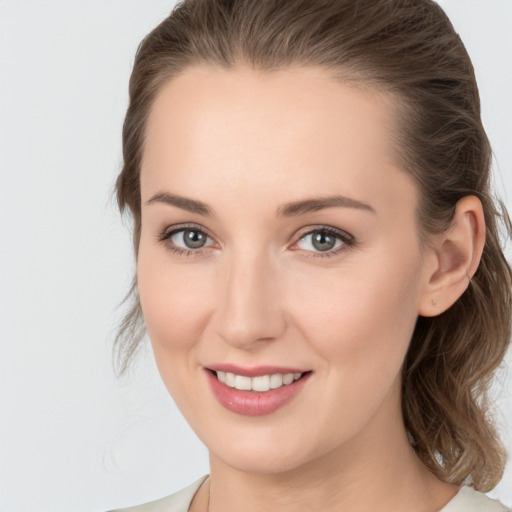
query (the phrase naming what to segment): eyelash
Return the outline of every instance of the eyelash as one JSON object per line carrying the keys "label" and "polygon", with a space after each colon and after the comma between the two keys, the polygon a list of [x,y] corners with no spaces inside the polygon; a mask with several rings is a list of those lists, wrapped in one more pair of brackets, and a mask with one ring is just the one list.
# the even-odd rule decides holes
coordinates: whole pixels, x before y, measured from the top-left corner
{"label": "eyelash", "polygon": [[[303,233],[299,236],[296,243],[302,240],[307,236],[317,232],[335,237],[344,243],[335,250],[323,251],[306,251],[312,253],[306,257],[320,258],[328,258],[336,256],[343,252],[350,249],[355,245],[355,241],[353,237],[347,233],[338,229],[328,226],[321,225]],[[188,230],[193,230],[206,236],[211,239],[206,231],[195,225],[189,224],[182,225],[170,230],[168,229],[157,236],[159,242],[165,243],[167,249],[174,253],[184,257],[196,256],[200,255],[204,252],[204,248],[196,249],[185,249],[166,243],[176,234]]]}

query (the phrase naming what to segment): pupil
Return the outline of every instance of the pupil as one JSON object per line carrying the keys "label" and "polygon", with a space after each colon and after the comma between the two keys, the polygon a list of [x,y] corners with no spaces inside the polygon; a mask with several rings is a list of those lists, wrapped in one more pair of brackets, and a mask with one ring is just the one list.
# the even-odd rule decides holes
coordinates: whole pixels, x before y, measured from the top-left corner
{"label": "pupil", "polygon": [[332,249],[335,245],[335,238],[321,231],[317,231],[313,236],[313,246],[317,249],[321,251],[326,251]]}
{"label": "pupil", "polygon": [[186,230],[184,234],[184,240],[186,245],[191,248],[199,248],[203,246],[205,242],[205,236],[201,233],[197,232],[193,230]]}

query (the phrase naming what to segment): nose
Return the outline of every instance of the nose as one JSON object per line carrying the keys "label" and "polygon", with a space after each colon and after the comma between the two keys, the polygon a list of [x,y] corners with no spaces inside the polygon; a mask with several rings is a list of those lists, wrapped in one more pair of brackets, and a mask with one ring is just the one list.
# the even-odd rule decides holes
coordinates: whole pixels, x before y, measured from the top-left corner
{"label": "nose", "polygon": [[262,342],[272,341],[280,337],[286,328],[286,320],[281,300],[282,292],[280,273],[277,265],[264,255],[253,254],[249,256],[238,255],[231,258],[219,274],[219,287],[221,291],[216,316],[216,326],[217,334],[227,343],[237,348],[242,348],[248,350],[255,349],[260,346]]}

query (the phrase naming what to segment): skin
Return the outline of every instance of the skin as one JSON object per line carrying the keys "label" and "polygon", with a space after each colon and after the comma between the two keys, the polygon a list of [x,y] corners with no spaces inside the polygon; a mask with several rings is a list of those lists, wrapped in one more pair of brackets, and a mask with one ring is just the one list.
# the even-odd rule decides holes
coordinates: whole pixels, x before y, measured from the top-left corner
{"label": "skin", "polygon": [[[418,460],[408,440],[400,408],[401,369],[418,314],[436,315],[451,305],[467,287],[466,272],[474,273],[483,243],[483,219],[477,198],[467,198],[458,205],[454,229],[435,240],[431,248],[421,248],[416,221],[417,189],[409,176],[399,168],[391,137],[395,123],[391,99],[384,94],[335,82],[322,69],[297,67],[264,74],[242,67],[227,71],[206,65],[190,68],[160,89],[148,120],[141,173],[142,227],[137,269],[140,298],[157,365],[165,385],[192,428],[210,450],[210,477],[196,495],[190,510],[215,512],[324,510],[437,511],[457,493],[458,487],[441,482]],[[203,368],[216,363],[233,363],[241,366],[274,365],[312,369],[313,374],[299,395],[276,412],[258,417],[241,416],[222,408],[209,389]],[[275,215],[280,205],[317,196],[345,196],[371,207],[336,206],[289,217]],[[205,248],[182,256],[170,250],[173,244],[187,249],[181,235],[162,241],[158,236],[186,222],[208,234]],[[353,244],[339,240],[330,258],[312,244],[311,230],[329,226],[351,235]],[[214,215],[200,215],[152,198],[165,192],[207,203]]]}

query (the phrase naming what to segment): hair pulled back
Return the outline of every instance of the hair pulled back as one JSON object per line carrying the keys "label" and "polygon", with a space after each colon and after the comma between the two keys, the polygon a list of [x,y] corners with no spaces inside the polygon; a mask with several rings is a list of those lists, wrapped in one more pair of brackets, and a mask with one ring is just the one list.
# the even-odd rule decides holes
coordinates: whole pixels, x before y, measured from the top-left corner
{"label": "hair pulled back", "polygon": [[[153,100],[163,84],[195,64],[210,64],[227,69],[243,64],[266,73],[293,65],[323,67],[341,80],[387,92],[396,99],[399,134],[396,141],[404,171],[411,175],[419,189],[418,226],[423,240],[428,243],[429,235],[448,229],[458,200],[468,195],[476,195],[482,203],[486,222],[486,241],[480,265],[464,295],[448,310],[435,318],[419,317],[403,369],[402,410],[412,445],[425,465],[442,480],[458,484],[468,483],[485,492],[497,484],[502,475],[506,458],[490,417],[487,393],[493,374],[502,361],[511,337],[512,274],[499,243],[500,220],[508,237],[511,233],[510,220],[502,203],[493,201],[490,188],[491,149],[481,121],[479,95],[471,60],[443,10],[431,0],[184,0],[175,7],[170,16],[146,36],[138,48],[129,87],[130,101],[123,128],[123,149],[124,165],[116,183],[118,203],[122,212],[128,206],[133,216],[135,254],[139,245],[141,212],[139,178],[146,123]],[[145,332],[135,279],[129,295],[133,303],[118,331],[114,351],[120,374],[126,370]]]}

